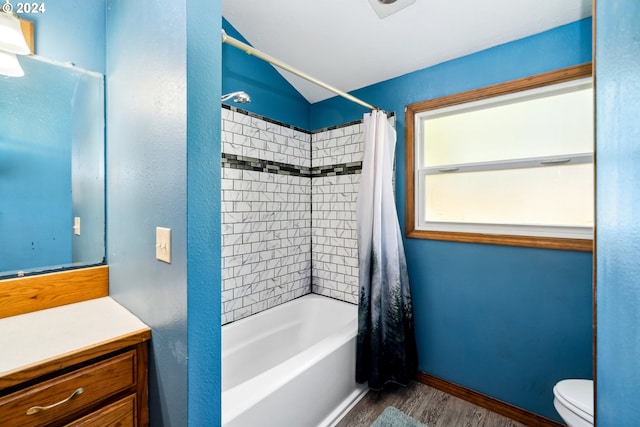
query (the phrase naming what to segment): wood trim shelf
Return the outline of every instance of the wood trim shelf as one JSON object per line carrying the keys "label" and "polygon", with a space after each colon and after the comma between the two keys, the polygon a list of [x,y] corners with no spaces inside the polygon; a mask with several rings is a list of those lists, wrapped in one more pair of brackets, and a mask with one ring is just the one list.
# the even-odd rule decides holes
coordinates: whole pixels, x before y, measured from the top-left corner
{"label": "wood trim shelf", "polygon": [[4,280],[0,281],[0,318],[4,318],[17,315],[108,296],[108,265],[100,266],[47,274]]}
{"label": "wood trim shelf", "polygon": [[558,422],[507,403],[465,387],[459,385],[423,372],[418,372],[416,376],[417,381],[461,399],[509,418],[520,423],[533,427],[567,427],[563,424]]}
{"label": "wood trim shelf", "polygon": [[424,230],[414,230],[407,233],[407,237],[413,238],[448,241],[491,244],[510,246],[528,247],[578,251],[585,252],[592,252],[594,243],[592,239],[578,239],[526,236],[512,235],[496,235],[477,233],[453,232],[430,231]]}

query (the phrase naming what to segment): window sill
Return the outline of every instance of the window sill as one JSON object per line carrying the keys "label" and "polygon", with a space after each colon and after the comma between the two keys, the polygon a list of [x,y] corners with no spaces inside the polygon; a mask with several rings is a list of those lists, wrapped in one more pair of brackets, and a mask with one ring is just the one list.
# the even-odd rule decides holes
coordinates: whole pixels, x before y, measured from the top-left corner
{"label": "window sill", "polygon": [[460,242],[514,246],[576,251],[587,252],[593,252],[593,239],[578,239],[509,235],[502,235],[475,233],[415,230],[407,231],[406,236],[410,238],[434,240]]}

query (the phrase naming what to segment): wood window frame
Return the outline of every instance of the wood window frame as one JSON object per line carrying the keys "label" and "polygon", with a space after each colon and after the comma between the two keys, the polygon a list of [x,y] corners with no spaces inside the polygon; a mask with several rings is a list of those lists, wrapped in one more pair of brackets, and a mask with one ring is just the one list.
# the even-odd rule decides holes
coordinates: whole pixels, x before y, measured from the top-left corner
{"label": "wood window frame", "polygon": [[593,76],[592,62],[587,63],[494,85],[407,105],[405,109],[405,148],[406,152],[405,177],[406,189],[405,212],[406,237],[412,238],[516,246],[543,248],[589,252],[593,252],[593,239],[584,239],[491,234],[477,233],[421,230],[416,229],[415,206],[416,201],[415,174],[415,117],[417,113],[471,102],[514,93]]}

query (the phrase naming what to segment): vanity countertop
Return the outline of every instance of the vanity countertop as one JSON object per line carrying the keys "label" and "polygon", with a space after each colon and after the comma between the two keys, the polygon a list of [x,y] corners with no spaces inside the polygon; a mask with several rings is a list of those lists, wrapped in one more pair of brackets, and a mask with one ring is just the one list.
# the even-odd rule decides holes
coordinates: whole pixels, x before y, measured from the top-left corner
{"label": "vanity countertop", "polygon": [[112,342],[125,339],[143,341],[150,338],[150,328],[109,296],[0,319],[0,389],[4,379],[10,384],[13,378],[26,372],[38,370],[38,366],[73,360],[75,353],[92,352],[98,354]]}

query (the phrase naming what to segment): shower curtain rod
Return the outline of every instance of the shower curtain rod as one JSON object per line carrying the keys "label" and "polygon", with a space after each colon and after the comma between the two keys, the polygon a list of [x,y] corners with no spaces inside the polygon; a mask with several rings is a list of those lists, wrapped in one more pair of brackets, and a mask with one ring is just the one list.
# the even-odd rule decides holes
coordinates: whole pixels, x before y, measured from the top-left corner
{"label": "shower curtain rod", "polygon": [[372,110],[380,110],[379,108],[363,101],[347,93],[336,88],[313,77],[283,62],[232,37],[228,36],[224,30],[222,30],[222,42],[230,45],[244,51],[249,55],[253,55],[261,59],[298,76],[339,95],[353,102]]}

